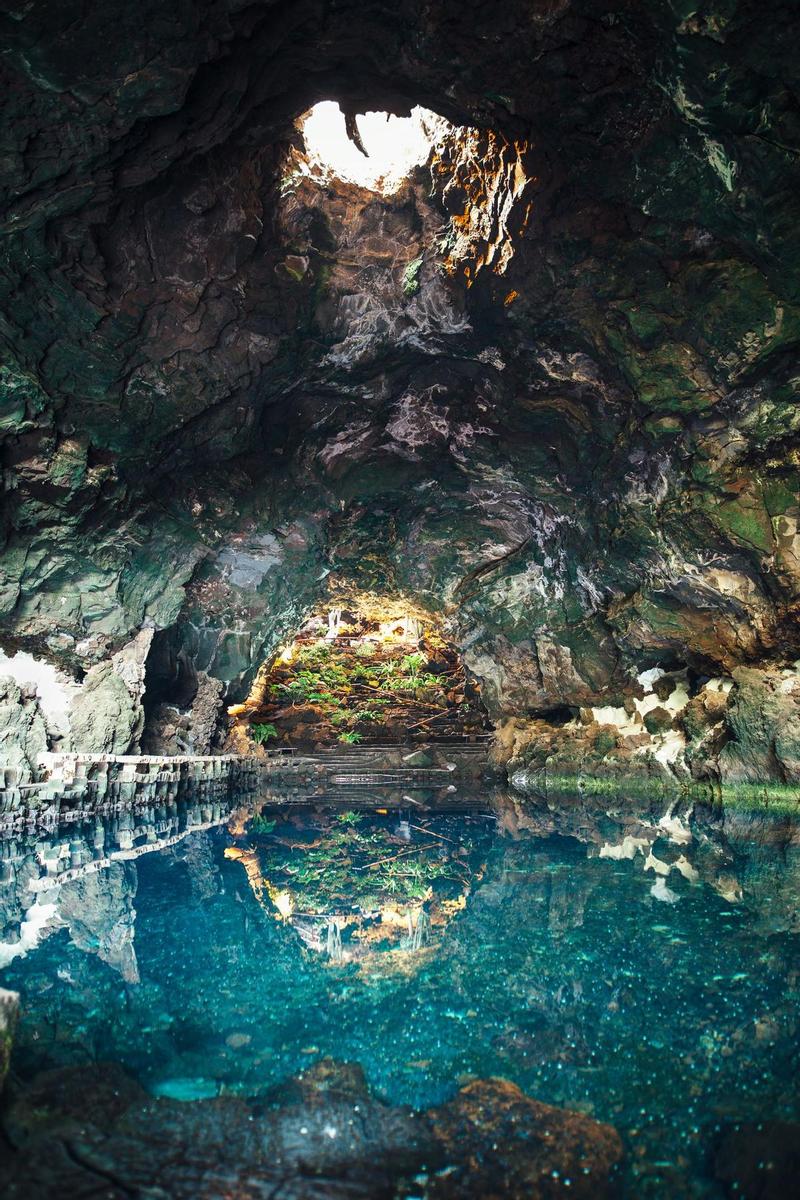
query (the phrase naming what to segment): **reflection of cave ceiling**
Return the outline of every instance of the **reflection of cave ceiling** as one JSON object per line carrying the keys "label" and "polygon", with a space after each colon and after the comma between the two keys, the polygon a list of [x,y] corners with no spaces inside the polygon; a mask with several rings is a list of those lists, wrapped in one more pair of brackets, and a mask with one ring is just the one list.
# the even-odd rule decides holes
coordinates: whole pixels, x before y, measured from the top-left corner
{"label": "reflection of cave ceiling", "polygon": [[[474,6],[450,3],[169,3],[80,5],[36,1],[3,6],[3,87],[2,450],[7,482],[1,603],[5,630],[83,667],[121,645],[144,623],[169,631],[156,644],[238,689],[269,648],[299,623],[332,574],[356,578],[358,586],[407,592],[447,616],[494,711],[546,710],[618,693],[634,667],[688,665],[708,673],[797,654],[796,601],[800,564],[795,348],[799,337],[796,31],[793,7],[723,0],[701,4],[543,0]],[[462,128],[437,147],[431,164],[390,198],[296,178],[288,157],[293,119],[321,97],[401,113],[420,102]]]}

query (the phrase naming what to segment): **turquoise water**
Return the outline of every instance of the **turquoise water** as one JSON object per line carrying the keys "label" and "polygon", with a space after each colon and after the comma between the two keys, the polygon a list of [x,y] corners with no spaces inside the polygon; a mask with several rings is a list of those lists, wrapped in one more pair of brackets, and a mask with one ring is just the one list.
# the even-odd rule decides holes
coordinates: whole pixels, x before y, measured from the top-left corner
{"label": "turquoise water", "polygon": [[726,828],[712,815],[661,826],[652,814],[529,810],[498,799],[499,821],[486,816],[418,818],[401,827],[397,815],[258,817],[254,827],[242,812],[169,810],[17,841],[4,847],[2,984],[22,992],[24,1009],[13,1065],[23,1080],[45,1066],[118,1060],[154,1093],[190,1099],[229,1090],[257,1096],[326,1054],[361,1063],[374,1090],[390,1101],[427,1107],[449,1096],[469,1077],[505,1076],[542,1101],[580,1109],[618,1127],[627,1148],[621,1188],[629,1196],[718,1196],[709,1155],[718,1133],[734,1121],[800,1117],[800,844],[791,825]]}

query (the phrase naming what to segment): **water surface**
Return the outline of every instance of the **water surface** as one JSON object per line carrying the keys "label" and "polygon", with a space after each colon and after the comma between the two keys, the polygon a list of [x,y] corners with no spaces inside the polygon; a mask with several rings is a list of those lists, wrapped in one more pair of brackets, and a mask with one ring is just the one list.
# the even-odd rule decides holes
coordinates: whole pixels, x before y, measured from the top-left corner
{"label": "water surface", "polygon": [[618,804],[616,812],[530,806],[494,797],[494,816],[486,814],[450,815],[268,812],[180,806],[22,838],[4,845],[2,983],[21,992],[25,1005],[13,1065],[23,1079],[46,1066],[119,1061],[154,1093],[189,1099],[228,1091],[257,1096],[325,1055],[360,1062],[379,1096],[423,1108],[445,1099],[471,1077],[505,1076],[542,1101],[578,1109],[617,1126],[627,1146],[622,1191],[629,1196],[718,1196],[710,1156],[718,1134],[733,1122],[800,1117],[797,1026],[800,1015],[800,840],[792,823],[726,826],[712,813],[671,821]]}

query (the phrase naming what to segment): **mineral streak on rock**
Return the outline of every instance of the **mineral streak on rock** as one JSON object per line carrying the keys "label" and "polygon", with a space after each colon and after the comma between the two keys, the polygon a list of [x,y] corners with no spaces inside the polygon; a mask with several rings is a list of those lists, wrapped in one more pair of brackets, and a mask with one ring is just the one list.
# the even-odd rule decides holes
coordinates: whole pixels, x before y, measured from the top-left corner
{"label": "mineral streak on rock", "polygon": [[[203,753],[222,745],[225,706],[243,700],[259,668],[322,601],[331,575],[392,595],[409,594],[443,617],[481,691],[511,769],[591,776],[797,784],[800,461],[798,382],[800,224],[794,48],[800,31],[793,5],[709,4],[688,16],[669,0],[524,0],[476,8],[444,0],[343,0],[320,16],[314,3],[150,3],[146,17],[117,0],[81,10],[35,0],[9,5],[0,23],[3,120],[0,447],[5,480],[0,579],[1,643],[66,670],[82,690],[72,703],[71,748]],[[430,159],[387,196],[306,171],[298,118],[320,99],[338,99],[351,127],[365,109],[407,114],[418,103],[438,114]],[[0,698],[3,766],[26,779],[46,728],[17,680]],[[685,682],[686,706],[654,705],[640,676],[655,669]],[[137,669],[119,669],[133,644]]]}

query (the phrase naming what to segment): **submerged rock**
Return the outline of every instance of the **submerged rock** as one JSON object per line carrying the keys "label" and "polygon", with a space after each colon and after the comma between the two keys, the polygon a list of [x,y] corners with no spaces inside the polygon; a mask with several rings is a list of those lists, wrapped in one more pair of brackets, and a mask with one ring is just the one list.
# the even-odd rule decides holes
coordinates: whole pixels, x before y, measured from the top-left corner
{"label": "submerged rock", "polygon": [[533,1100],[512,1083],[501,1079],[471,1081],[453,1100],[431,1113],[435,1137],[447,1152],[449,1170],[431,1180],[426,1194],[437,1200],[502,1197],[512,1200],[547,1200],[567,1194],[587,1200],[603,1197],[609,1192],[611,1171],[622,1159],[622,1141],[614,1128],[577,1112],[556,1108]]}
{"label": "submerged rock", "polygon": [[213,1097],[218,1094],[218,1087],[215,1081],[201,1078],[172,1078],[160,1081],[153,1086],[152,1091],[154,1095],[168,1099],[186,1102]]}
{"label": "submerged rock", "polygon": [[0,1183],[8,1200],[46,1200],[100,1191],[114,1197],[153,1192],[177,1200],[218,1200],[222,1194],[258,1200],[277,1191],[289,1200],[386,1198],[412,1193],[441,1200],[470,1197],[536,1200],[561,1195],[562,1180],[570,1179],[571,1195],[602,1197],[611,1171],[622,1155],[617,1132],[584,1116],[533,1102],[513,1085],[501,1080],[474,1081],[449,1102],[428,1114],[384,1104],[370,1096],[361,1068],[327,1059],[257,1102],[228,1096],[201,1100],[150,1099],[116,1067],[72,1068],[44,1073],[16,1098],[5,1116],[5,1129],[16,1149],[0,1163]]}

